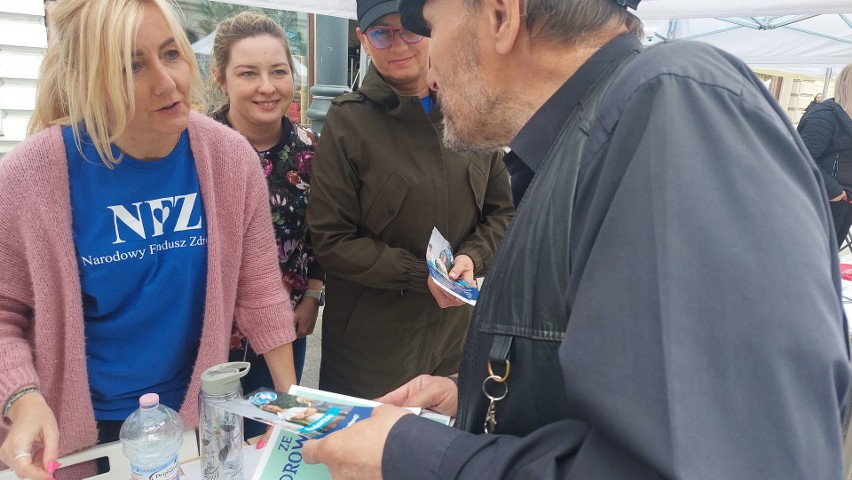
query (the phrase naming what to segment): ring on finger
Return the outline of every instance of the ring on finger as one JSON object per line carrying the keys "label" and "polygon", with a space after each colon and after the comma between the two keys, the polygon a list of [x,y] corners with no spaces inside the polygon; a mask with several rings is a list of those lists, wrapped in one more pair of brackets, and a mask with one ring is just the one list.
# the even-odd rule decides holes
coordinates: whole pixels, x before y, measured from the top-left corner
{"label": "ring on finger", "polygon": [[29,450],[21,450],[14,452],[13,459],[13,461],[26,457],[31,457],[33,453]]}

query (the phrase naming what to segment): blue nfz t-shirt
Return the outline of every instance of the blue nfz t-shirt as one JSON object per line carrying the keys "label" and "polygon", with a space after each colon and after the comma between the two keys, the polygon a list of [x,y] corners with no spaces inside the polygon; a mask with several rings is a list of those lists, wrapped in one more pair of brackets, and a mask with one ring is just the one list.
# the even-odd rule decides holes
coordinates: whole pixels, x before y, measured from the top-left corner
{"label": "blue nfz t-shirt", "polygon": [[123,420],[138,407],[138,396],[148,392],[158,392],[161,402],[176,410],[180,408],[187,390],[200,340],[205,299],[207,263],[207,229],[196,168],[186,131],[182,133],[178,144],[169,155],[159,161],[139,161],[125,155],[114,169],[106,168],[87,135],[82,138],[83,157],[76,147],[71,127],[63,127],[69,174],[74,242],[81,279],[85,324],[87,366],[96,420]]}
{"label": "blue nfz t-shirt", "polygon": [[433,100],[431,96],[432,95],[428,95],[424,97],[421,97],[421,103],[424,109],[427,114],[431,113],[431,111],[433,107]]}

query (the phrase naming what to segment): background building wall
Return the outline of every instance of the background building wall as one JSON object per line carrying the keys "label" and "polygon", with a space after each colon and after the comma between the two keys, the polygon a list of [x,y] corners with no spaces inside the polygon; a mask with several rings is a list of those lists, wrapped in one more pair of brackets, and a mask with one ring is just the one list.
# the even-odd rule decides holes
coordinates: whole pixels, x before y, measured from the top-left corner
{"label": "background building wall", "polygon": [[204,105],[195,105],[199,110],[206,111],[217,106],[220,101],[220,96],[215,87],[208,79],[210,66],[209,61],[212,50],[216,26],[227,17],[244,10],[259,10],[281,25],[287,36],[291,51],[296,62],[296,82],[293,102],[288,114],[291,120],[304,124],[308,123],[306,112],[308,108],[309,89],[312,84],[312,62],[310,42],[309,14],[305,13],[263,9],[206,0],[178,0],[178,5],[181,9],[183,25],[196,54],[201,74],[207,88],[207,97]]}
{"label": "background building wall", "polygon": [[[834,97],[834,79],[830,80],[827,86],[825,78],[767,69],[754,69],[758,76],[764,83],[787,114],[792,123],[797,124],[803,115],[806,108],[818,93],[824,93],[823,98],[825,99]],[[834,74],[840,73],[836,70]]]}
{"label": "background building wall", "polygon": [[0,0],[0,158],[16,144],[26,138],[26,128],[34,108],[36,81],[47,42],[46,30],[44,24],[44,5],[42,0]]}

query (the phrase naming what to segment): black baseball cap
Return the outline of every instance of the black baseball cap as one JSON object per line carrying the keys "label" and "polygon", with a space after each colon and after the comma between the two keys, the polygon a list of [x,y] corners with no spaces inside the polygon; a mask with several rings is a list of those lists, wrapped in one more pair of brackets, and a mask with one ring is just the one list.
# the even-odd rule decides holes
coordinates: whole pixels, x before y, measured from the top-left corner
{"label": "black baseball cap", "polygon": [[[426,0],[399,0],[398,10],[400,14],[402,25],[408,30],[424,36],[429,37],[431,33],[422,15],[422,10]],[[625,8],[630,7],[635,11],[641,0],[611,0]],[[359,0],[358,12],[359,22],[361,17],[361,9]]]}
{"label": "black baseball cap", "polygon": [[399,0],[398,9],[403,27],[408,30],[417,34],[429,37],[431,33],[422,15],[422,10],[426,0]]}
{"label": "black baseball cap", "polygon": [[[397,0],[357,0],[357,17],[359,26],[362,32],[382,17],[389,14],[398,12]],[[422,8],[423,3],[419,4]]]}

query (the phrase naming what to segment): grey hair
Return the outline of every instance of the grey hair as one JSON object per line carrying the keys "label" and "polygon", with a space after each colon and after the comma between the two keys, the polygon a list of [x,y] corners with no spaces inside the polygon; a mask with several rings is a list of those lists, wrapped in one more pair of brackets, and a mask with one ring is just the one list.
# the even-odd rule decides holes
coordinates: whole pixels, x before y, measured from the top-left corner
{"label": "grey hair", "polygon": [[[612,0],[524,0],[522,5],[526,26],[532,37],[564,43],[572,43],[583,40],[601,28],[614,19],[621,22],[629,31],[639,37],[643,36],[643,26],[640,19]],[[480,0],[465,0],[465,6],[468,11],[475,11],[480,4]]]}

